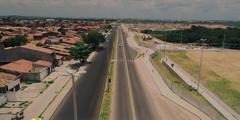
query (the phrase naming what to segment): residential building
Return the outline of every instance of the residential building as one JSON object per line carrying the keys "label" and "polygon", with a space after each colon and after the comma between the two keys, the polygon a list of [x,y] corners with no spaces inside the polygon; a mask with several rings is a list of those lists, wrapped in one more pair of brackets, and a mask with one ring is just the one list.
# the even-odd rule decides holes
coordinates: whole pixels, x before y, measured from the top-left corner
{"label": "residential building", "polygon": [[16,99],[16,94],[15,94],[19,89],[20,91],[20,77],[13,74],[3,73],[5,72],[0,72],[0,105],[4,104],[8,101],[15,101]]}
{"label": "residential building", "polygon": [[52,50],[44,48],[38,47],[37,46],[28,44],[28,45],[21,46],[3,50],[0,51],[0,65],[3,64],[12,63],[10,62],[16,61],[22,59],[28,60],[30,61],[35,62],[39,60],[49,61],[50,62],[55,66],[54,62],[55,64],[56,53]]}
{"label": "residential building", "polygon": [[53,71],[53,66],[51,62],[42,60],[39,60],[35,62],[32,64],[36,67],[47,67],[48,71],[48,75],[49,74]]}
{"label": "residential building", "polygon": [[[22,80],[34,80],[39,81],[43,79],[48,75],[50,74],[51,70],[50,65],[51,67],[51,63],[50,62],[42,61],[32,62],[24,59],[20,59],[20,60],[15,61],[8,64],[7,64],[0,66],[0,71],[13,74],[20,74]],[[47,66],[49,67],[46,67]]]}
{"label": "residential building", "polygon": [[1,106],[7,103],[7,98],[6,94],[0,93],[0,106]]}

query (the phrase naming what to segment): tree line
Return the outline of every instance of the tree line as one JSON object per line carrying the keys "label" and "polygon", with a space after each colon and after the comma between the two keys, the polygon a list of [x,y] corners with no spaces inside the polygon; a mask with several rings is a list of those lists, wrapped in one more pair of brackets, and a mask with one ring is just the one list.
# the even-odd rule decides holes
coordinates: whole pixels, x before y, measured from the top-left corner
{"label": "tree line", "polygon": [[148,29],[141,31],[143,33],[152,35],[152,36],[168,42],[177,43],[194,43],[198,45],[202,44],[200,39],[208,39],[204,43],[210,46],[219,47],[223,47],[233,49],[240,49],[240,29],[238,28],[230,28],[222,29],[220,28],[212,29],[200,26],[192,26],[190,29],[178,30],[165,31],[157,30],[150,30]]}

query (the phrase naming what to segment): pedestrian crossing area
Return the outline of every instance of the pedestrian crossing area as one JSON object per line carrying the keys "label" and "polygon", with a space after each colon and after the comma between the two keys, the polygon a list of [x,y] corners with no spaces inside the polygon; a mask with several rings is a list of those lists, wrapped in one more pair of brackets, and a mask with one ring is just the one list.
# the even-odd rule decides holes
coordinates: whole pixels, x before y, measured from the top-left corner
{"label": "pedestrian crossing area", "polygon": [[118,62],[125,62],[134,63],[136,61],[133,59],[127,59],[129,60],[121,59],[115,59],[111,61]]}

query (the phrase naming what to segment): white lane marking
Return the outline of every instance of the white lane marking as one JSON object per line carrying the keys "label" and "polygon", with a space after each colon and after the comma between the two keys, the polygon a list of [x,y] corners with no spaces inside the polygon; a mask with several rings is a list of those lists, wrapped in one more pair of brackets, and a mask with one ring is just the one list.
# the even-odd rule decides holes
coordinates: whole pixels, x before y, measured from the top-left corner
{"label": "white lane marking", "polygon": [[[127,74],[128,85],[130,92],[130,101],[132,106],[131,107],[131,108],[133,115],[133,120],[136,120],[136,116],[134,104],[133,100],[132,89],[130,86],[130,80],[128,68],[127,62],[123,62],[125,63],[126,74]],[[122,43],[123,45],[122,50],[123,48],[123,53],[125,61],[127,61],[125,50],[125,44],[123,44],[124,42],[123,41],[122,32],[119,30],[121,38]]]}

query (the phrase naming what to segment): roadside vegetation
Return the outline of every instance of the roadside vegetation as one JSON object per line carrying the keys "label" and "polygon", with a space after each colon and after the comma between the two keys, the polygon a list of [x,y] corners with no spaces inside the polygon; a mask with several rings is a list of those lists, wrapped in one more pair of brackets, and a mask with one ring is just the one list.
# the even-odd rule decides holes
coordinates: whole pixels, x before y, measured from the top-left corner
{"label": "roadside vegetation", "polygon": [[[204,67],[202,71],[202,76],[201,83],[205,85],[208,89],[214,93],[220,98],[227,104],[237,112],[240,113],[240,92],[238,88],[234,87],[234,84],[236,84],[239,82],[237,81],[230,80],[225,77],[218,74],[208,65],[208,67]],[[186,52],[180,51],[182,52],[167,52],[167,55],[173,60],[177,63],[185,70],[195,78],[197,79],[198,77],[199,68],[199,64],[194,61],[190,59]]]}
{"label": "roadside vegetation", "polygon": [[30,85],[36,83],[40,83],[42,81],[30,80],[26,80],[22,82],[25,84]]}
{"label": "roadside vegetation", "polygon": [[[108,83],[107,84],[105,88],[106,88],[105,91],[102,104],[101,109],[100,116],[100,120],[109,120],[110,118],[111,101],[112,95],[112,82],[110,82],[107,80]],[[113,69],[114,64],[112,61],[109,68],[109,79],[112,79]]]}
{"label": "roadside vegetation", "polygon": [[82,37],[85,44],[87,44],[90,49],[91,50],[95,50],[99,45],[99,44],[104,42],[105,40],[105,38],[103,34],[99,32],[94,31],[87,34],[87,35],[84,33],[81,34],[81,38]]}
{"label": "roadside vegetation", "polygon": [[157,55],[153,57],[153,60],[158,67],[159,67],[161,71],[158,72],[162,72],[162,74],[176,86],[188,94],[192,96],[197,99],[206,104],[209,104],[207,100],[198,93],[197,91],[190,89],[187,87],[181,82],[179,81],[181,81],[176,75],[176,74],[171,71],[171,70],[161,63],[161,59],[162,57],[160,53],[157,53],[159,54],[155,54]]}
{"label": "roadside vegetation", "polygon": [[77,43],[74,47],[70,49],[70,55],[71,55],[73,59],[78,60],[81,62],[85,63],[86,60],[90,52],[90,50],[87,46],[86,44],[82,43]]}
{"label": "roadside vegetation", "polygon": [[70,52],[71,57],[75,60],[79,60],[81,63],[85,63],[90,53],[98,48],[99,44],[104,42],[105,40],[105,38],[103,34],[99,32],[93,31],[95,32],[91,32],[87,34],[83,33],[82,32],[81,36],[83,40],[83,42],[76,43],[74,47],[71,48],[69,54]]}
{"label": "roadside vegetation", "polygon": [[204,27],[198,26],[193,26],[189,29],[183,30],[172,30],[168,31],[152,30],[147,29],[142,31],[142,33],[149,34],[157,38],[164,40],[168,42],[177,43],[193,43],[199,45],[201,45],[201,40],[199,40],[203,38],[208,40],[204,42],[207,44],[207,45],[216,47],[220,47],[224,46],[225,48],[236,49],[240,49],[240,29],[238,28],[230,28],[222,29],[220,28],[216,29],[212,29]]}
{"label": "roadside vegetation", "polygon": [[140,47],[141,45],[143,40],[142,39],[140,35],[136,34],[134,37],[135,40]]}

